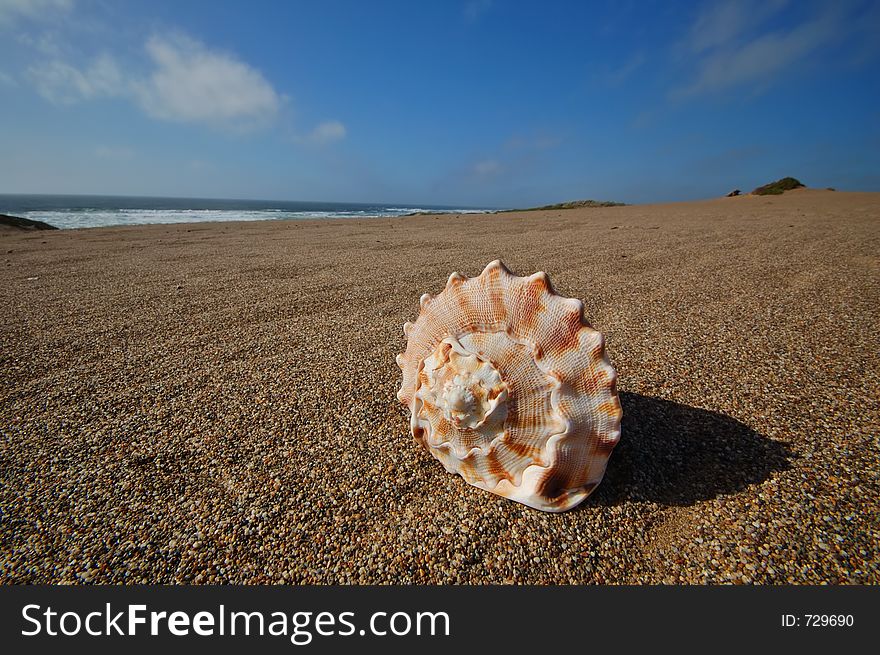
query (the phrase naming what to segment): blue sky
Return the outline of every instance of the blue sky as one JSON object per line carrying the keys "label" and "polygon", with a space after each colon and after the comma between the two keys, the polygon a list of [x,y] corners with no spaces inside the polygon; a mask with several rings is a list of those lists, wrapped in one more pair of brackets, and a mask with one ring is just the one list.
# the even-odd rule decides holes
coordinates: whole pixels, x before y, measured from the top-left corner
{"label": "blue sky", "polygon": [[764,0],[588,2],[490,0],[442,1],[218,1],[0,0],[0,193],[68,193],[519,206],[586,198],[644,202],[706,198],[792,174],[811,186],[880,191],[880,8],[878,0],[827,2]]}

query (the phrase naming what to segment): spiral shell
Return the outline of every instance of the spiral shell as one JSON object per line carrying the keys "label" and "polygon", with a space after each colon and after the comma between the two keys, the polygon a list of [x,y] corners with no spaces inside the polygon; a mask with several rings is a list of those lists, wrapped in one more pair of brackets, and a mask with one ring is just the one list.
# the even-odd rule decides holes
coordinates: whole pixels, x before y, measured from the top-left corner
{"label": "spiral shell", "polygon": [[610,454],[620,437],[621,409],[616,390],[616,374],[606,356],[603,336],[584,321],[582,301],[558,296],[543,271],[527,277],[516,277],[497,259],[473,279],[452,272],[445,289],[438,296],[422,295],[418,320],[405,323],[406,351],[396,357],[404,377],[397,398],[411,410],[411,434],[452,473],[459,473],[467,483],[543,511],[562,512],[579,504],[601,482]]}

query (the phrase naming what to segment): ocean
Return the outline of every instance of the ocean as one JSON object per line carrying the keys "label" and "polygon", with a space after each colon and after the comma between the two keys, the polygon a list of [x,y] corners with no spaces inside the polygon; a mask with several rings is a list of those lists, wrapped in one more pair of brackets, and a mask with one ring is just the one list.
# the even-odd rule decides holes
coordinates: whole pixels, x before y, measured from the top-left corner
{"label": "ocean", "polygon": [[202,222],[235,221],[394,217],[421,212],[466,213],[483,213],[496,208],[459,207],[434,205],[378,204],[284,201],[239,200],[113,196],[63,195],[0,195],[0,213],[42,221],[62,229],[133,225]]}

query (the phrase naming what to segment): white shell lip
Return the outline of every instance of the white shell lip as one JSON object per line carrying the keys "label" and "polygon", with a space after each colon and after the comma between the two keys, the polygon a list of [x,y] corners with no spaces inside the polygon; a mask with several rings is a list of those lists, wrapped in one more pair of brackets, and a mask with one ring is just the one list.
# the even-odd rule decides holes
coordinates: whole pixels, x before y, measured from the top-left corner
{"label": "white shell lip", "polygon": [[[460,474],[469,484],[545,512],[561,512],[578,505],[601,482],[610,453],[619,440],[622,412],[616,390],[617,376],[605,353],[604,338],[583,319],[583,301],[557,295],[544,271],[518,278],[497,258],[473,279],[453,272],[440,295],[422,294],[418,318],[404,327],[408,347],[396,359],[404,376],[397,398],[409,408],[411,433],[451,473]],[[504,406],[504,422],[483,420],[490,386],[497,406]],[[444,342],[459,355],[454,358],[432,355]],[[502,377],[501,383],[489,373],[490,367]]]}

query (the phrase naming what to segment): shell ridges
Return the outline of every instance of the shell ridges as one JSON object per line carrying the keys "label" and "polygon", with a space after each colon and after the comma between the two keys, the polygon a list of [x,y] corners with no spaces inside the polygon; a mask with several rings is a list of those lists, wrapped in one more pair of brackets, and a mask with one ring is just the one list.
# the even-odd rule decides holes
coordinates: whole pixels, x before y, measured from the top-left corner
{"label": "shell ridges", "polygon": [[621,412],[616,390],[616,374],[605,353],[603,337],[584,320],[582,301],[557,295],[547,275],[542,272],[525,277],[515,276],[500,260],[494,260],[474,279],[453,272],[441,294],[421,296],[419,317],[404,328],[408,346],[396,359],[404,377],[397,398],[411,410],[411,434],[452,473],[458,473],[470,484],[544,511],[564,511],[580,503],[600,483],[611,451],[619,439]]}
{"label": "shell ridges", "polygon": [[463,282],[467,279],[466,277],[457,272],[450,273],[447,283],[447,288],[455,286]]}

